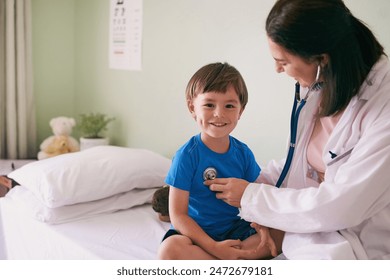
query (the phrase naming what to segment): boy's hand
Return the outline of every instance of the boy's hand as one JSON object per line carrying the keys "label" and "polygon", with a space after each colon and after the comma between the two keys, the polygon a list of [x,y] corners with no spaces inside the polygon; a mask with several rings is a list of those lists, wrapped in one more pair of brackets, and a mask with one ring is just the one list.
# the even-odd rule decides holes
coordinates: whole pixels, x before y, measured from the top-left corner
{"label": "boy's hand", "polygon": [[238,254],[240,251],[241,245],[241,241],[239,240],[228,239],[223,241],[215,242],[214,247],[211,251],[210,253],[212,253],[215,257],[219,259],[229,260],[239,259],[239,255]]}
{"label": "boy's hand", "polygon": [[214,248],[212,248],[212,255],[214,255],[217,259],[226,260],[238,260],[253,259],[256,254],[256,252],[252,249],[243,249],[242,246],[242,241],[238,240],[229,239],[222,241],[216,242]]}

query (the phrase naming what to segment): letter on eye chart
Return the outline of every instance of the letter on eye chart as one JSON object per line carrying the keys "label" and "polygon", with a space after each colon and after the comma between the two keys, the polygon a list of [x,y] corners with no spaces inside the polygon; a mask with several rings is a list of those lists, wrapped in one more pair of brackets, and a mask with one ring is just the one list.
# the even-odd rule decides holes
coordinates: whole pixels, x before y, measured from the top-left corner
{"label": "letter on eye chart", "polygon": [[142,0],[110,0],[109,47],[109,67],[112,69],[131,70],[140,71],[142,67],[141,54],[142,56],[142,22],[143,6]]}

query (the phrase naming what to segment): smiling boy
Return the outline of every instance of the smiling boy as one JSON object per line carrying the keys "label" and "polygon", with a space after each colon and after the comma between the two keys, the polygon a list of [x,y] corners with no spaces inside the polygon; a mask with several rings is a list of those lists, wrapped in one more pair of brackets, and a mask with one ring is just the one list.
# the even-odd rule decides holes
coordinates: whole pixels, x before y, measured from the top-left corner
{"label": "smiling boy", "polygon": [[[232,66],[226,63],[214,63],[205,66],[198,70],[189,81],[186,91],[186,98],[189,111],[201,130],[200,134],[194,136],[178,150],[174,157],[166,182],[170,186],[169,203],[169,210],[172,227],[167,233],[164,238],[159,251],[159,259],[257,259],[264,255],[264,250],[257,250],[262,238],[250,224],[239,217],[239,209],[229,205],[216,198],[215,194],[202,183],[210,177],[232,177],[241,178],[252,182],[256,180],[260,173],[260,168],[256,162],[253,154],[248,146],[230,135],[236,126],[248,101],[248,92],[244,81],[240,73]],[[268,238],[267,233],[263,240]]]}

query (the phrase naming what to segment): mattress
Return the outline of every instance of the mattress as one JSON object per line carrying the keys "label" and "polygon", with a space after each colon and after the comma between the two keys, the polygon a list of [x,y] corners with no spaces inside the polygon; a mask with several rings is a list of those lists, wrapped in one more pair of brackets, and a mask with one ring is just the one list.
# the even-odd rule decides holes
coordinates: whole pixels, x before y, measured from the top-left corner
{"label": "mattress", "polygon": [[157,215],[153,210],[150,204],[146,204],[117,212],[105,214],[66,223],[52,225],[34,219],[9,198],[0,198],[0,209],[3,233],[2,255],[8,259],[60,259],[64,260],[69,259],[79,260],[84,259],[93,260],[97,259],[112,260],[156,260],[158,247],[163,236],[170,225],[159,220]]}
{"label": "mattress", "polygon": [[[31,162],[36,161],[34,160],[8,160],[0,159],[0,175],[6,175],[13,171],[14,170],[21,167],[22,166]],[[6,258],[5,251],[3,228],[1,217],[1,208],[0,210],[0,260],[2,260]]]}

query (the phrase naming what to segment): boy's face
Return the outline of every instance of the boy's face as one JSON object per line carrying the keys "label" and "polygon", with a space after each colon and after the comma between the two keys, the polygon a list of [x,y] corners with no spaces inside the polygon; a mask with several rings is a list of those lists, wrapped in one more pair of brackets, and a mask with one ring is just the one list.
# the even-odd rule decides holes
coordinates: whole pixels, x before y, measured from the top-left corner
{"label": "boy's face", "polygon": [[188,102],[188,106],[190,111],[200,128],[203,136],[215,138],[221,138],[226,137],[233,131],[237,124],[243,110],[238,96],[234,88],[230,86],[225,93],[213,92],[209,92],[198,94],[193,100]]}

